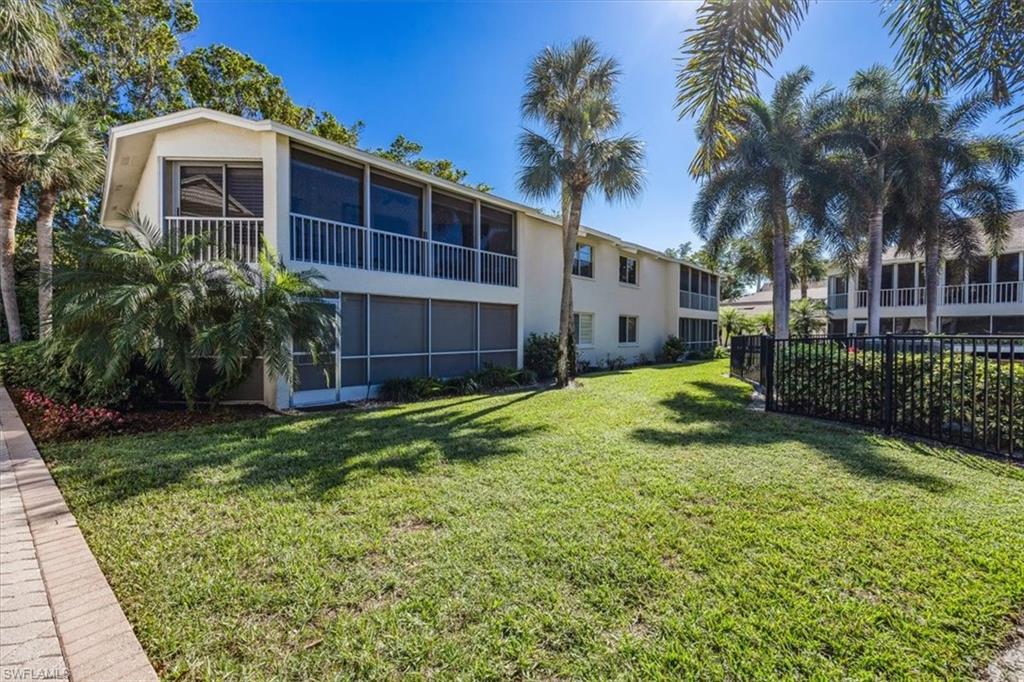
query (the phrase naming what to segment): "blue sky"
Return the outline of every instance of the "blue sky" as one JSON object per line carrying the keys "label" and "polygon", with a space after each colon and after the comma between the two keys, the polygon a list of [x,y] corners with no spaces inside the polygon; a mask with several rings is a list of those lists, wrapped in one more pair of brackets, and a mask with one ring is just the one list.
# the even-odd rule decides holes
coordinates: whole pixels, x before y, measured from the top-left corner
{"label": "blue sky", "polygon": [[[518,109],[525,72],[533,56],[544,47],[587,35],[598,41],[606,53],[618,59],[623,71],[619,93],[624,122],[622,130],[638,134],[647,144],[647,179],[644,194],[637,203],[610,205],[594,198],[583,210],[586,224],[659,249],[687,241],[697,243],[688,218],[697,187],[686,171],[695,149],[692,120],[678,120],[673,108],[678,54],[684,31],[694,25],[697,2],[594,2],[412,3],[266,2],[196,0],[201,26],[185,40],[186,48],[220,42],[249,53],[280,75],[296,102],[332,111],[342,122],[365,121],[361,146],[385,146],[400,132],[424,145],[424,156],[449,158],[471,172],[467,181],[489,183],[500,196],[521,200],[514,187],[518,166],[515,142],[522,124]],[[855,70],[877,62],[890,63],[894,53],[876,2],[837,0],[818,2],[771,71],[775,76],[804,64],[813,68],[818,83],[844,84]],[[761,83],[763,92],[772,89],[770,77]],[[988,130],[1000,129],[994,120],[985,125]]]}

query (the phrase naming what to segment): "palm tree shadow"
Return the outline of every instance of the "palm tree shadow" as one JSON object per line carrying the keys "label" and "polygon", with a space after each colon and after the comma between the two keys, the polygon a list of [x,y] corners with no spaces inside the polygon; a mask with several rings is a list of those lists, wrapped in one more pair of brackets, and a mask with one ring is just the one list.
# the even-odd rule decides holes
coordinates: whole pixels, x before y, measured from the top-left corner
{"label": "palm tree shadow", "polygon": [[[325,496],[358,474],[419,475],[440,462],[477,462],[492,458],[521,454],[524,438],[547,428],[542,424],[519,424],[501,413],[505,408],[534,398],[540,390],[489,396],[478,410],[474,399],[417,408],[351,411],[256,419],[201,430],[194,437],[186,431],[168,447],[167,433],[130,438],[112,438],[99,457],[70,455],[56,464],[72,468],[71,476],[88,479],[102,503],[115,503],[156,490],[174,486],[254,488],[289,484],[289,489],[312,498]],[[239,473],[225,481],[204,480],[204,472],[222,467],[232,467]]]}
{"label": "palm tree shadow", "polygon": [[[739,447],[756,454],[764,446],[797,442],[807,447],[822,457],[836,462],[851,474],[875,481],[895,481],[910,484],[933,493],[944,493],[954,486],[945,478],[917,470],[885,452],[889,444],[872,439],[872,434],[857,431],[844,425],[834,425],[781,414],[758,412],[747,409],[751,388],[737,382],[723,383],[699,381],[687,384],[687,388],[660,402],[670,411],[681,429],[661,429],[637,428],[632,435],[641,442],[669,447]],[[835,438],[840,433],[846,437]]]}

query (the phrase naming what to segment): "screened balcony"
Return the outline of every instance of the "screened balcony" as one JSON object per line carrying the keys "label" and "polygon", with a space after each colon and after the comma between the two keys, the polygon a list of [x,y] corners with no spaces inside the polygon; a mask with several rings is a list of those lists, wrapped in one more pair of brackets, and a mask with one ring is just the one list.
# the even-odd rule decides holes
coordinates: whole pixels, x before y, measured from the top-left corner
{"label": "screened balcony", "polygon": [[290,258],[296,261],[415,276],[514,287],[519,285],[515,217],[513,213],[406,181],[306,151],[293,148],[291,166]]}
{"label": "screened balcony", "polygon": [[168,162],[165,169],[169,182],[169,192],[165,193],[163,233],[164,239],[175,249],[179,249],[190,242],[202,260],[232,259],[244,262],[256,262],[261,247],[263,236],[263,199],[262,170],[259,164],[201,162],[203,163]]}
{"label": "screened balcony", "polygon": [[718,295],[718,277],[710,273],[684,265],[680,265],[679,307],[696,310],[709,311],[717,311],[719,306]]}

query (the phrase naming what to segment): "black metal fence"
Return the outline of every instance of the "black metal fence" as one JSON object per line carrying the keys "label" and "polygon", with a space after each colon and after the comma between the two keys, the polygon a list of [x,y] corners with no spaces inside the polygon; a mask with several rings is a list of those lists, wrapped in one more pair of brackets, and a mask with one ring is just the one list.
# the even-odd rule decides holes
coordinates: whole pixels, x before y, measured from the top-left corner
{"label": "black metal fence", "polygon": [[872,337],[856,336],[774,339],[770,337],[737,337],[732,348],[732,375],[762,384],[766,393],[766,409],[882,428],[887,432],[913,435],[1024,460],[1024,336],[954,336],[888,335]]}

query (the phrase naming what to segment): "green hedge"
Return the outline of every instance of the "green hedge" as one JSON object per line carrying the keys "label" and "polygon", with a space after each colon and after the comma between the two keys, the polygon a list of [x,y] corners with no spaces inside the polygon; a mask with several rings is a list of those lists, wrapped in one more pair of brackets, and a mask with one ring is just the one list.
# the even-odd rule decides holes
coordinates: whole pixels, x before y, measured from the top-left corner
{"label": "green hedge", "polygon": [[[1024,362],[989,357],[986,378],[985,357],[957,351],[950,354],[948,344],[942,354],[899,349],[894,355],[893,376],[894,426],[900,430],[926,436],[930,434],[947,441],[972,445],[982,449],[1006,452],[1012,423],[1014,453],[1024,453]],[[793,343],[777,346],[774,378],[776,399],[783,411],[882,425],[883,420],[884,353],[881,349],[849,350],[841,343]],[[1013,384],[1009,373],[1013,366]]]}

